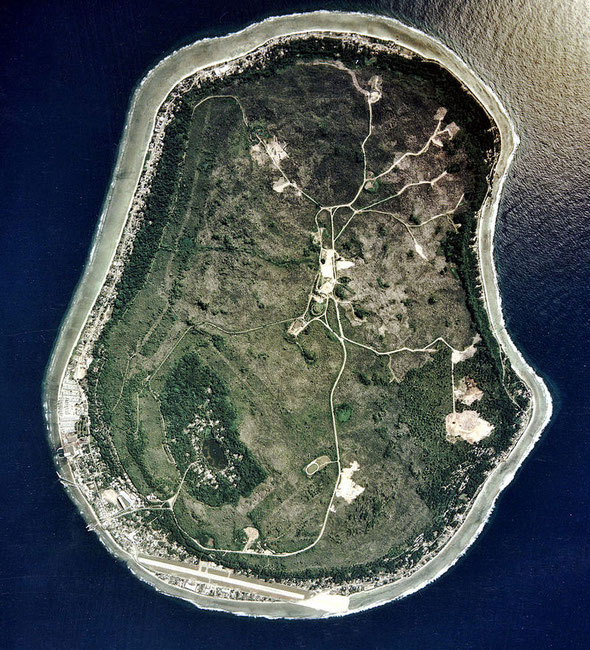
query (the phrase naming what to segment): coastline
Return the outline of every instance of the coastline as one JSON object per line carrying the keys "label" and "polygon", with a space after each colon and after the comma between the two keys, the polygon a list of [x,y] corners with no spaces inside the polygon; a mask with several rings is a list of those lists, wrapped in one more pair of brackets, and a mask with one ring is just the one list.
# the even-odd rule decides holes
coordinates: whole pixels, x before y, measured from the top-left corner
{"label": "coastline", "polygon": [[[550,418],[552,408],[551,397],[545,385],[515,347],[505,327],[493,257],[493,235],[502,188],[518,145],[518,137],[507,113],[491,89],[482,82],[447,48],[429,36],[389,18],[367,15],[323,11],[268,19],[229,36],[201,41],[181,49],[162,60],[141,82],[134,93],[118,153],[117,162],[86,267],[62,325],[46,374],[44,385],[44,409],[52,445],[59,446],[59,434],[56,419],[57,396],[70,358],[111,265],[143,167],[158,108],[176,84],[199,69],[240,57],[272,38],[311,32],[343,32],[389,40],[443,66],[462,82],[491,115],[500,132],[501,148],[494,175],[492,190],[481,209],[478,227],[479,262],[490,325],[517,373],[527,385],[532,394],[532,413],[529,422],[509,454],[488,476],[460,527],[436,556],[411,575],[392,584],[351,595],[348,613],[370,608],[413,593],[438,577],[454,564],[475,539],[487,521],[499,494],[513,478],[517,470],[534,445]],[[203,608],[270,617],[316,617],[329,614],[291,603],[247,602],[194,595],[166,584],[140,566],[105,533],[99,530],[100,539],[114,555],[127,561],[134,574],[164,592],[194,602]],[[88,521],[94,520],[94,513],[78,490],[73,486],[68,492]],[[59,470],[69,478],[67,464],[57,460]]]}

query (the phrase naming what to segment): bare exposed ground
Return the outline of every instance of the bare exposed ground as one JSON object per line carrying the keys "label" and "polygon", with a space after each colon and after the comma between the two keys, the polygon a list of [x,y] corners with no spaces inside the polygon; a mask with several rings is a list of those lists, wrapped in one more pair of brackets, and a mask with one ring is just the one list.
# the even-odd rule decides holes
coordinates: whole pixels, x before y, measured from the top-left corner
{"label": "bare exposed ground", "polygon": [[353,502],[366,488],[355,483],[352,478],[352,475],[360,469],[360,467],[357,461],[353,461],[350,466],[350,467],[342,469],[340,478],[335,495],[344,499],[349,504]]}
{"label": "bare exposed ground", "polygon": [[454,392],[456,400],[468,406],[472,405],[475,401],[479,401],[483,396],[483,392],[477,386],[474,380],[467,377],[463,377],[456,386]]}
{"label": "bare exposed ground", "polygon": [[471,358],[475,355],[477,351],[476,344],[480,342],[481,338],[479,334],[476,334],[471,345],[463,350],[453,350],[452,355],[452,363],[455,364],[467,360]]}
{"label": "bare exposed ground", "polygon": [[489,423],[481,418],[477,412],[469,410],[468,411],[458,412],[447,415],[445,422],[448,441],[454,443],[461,439],[471,444],[477,443],[490,435],[494,427]]}
{"label": "bare exposed ground", "polygon": [[248,550],[256,541],[259,537],[259,531],[255,528],[250,526],[243,529],[247,536],[247,541],[244,547],[244,551]]}

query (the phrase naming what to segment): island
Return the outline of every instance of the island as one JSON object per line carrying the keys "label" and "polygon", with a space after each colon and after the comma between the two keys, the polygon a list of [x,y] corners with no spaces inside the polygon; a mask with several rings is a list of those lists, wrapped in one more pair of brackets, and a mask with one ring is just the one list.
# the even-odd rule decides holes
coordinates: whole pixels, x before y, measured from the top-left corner
{"label": "island", "polygon": [[510,481],[551,417],[550,393],[513,344],[504,325],[493,257],[494,228],[502,187],[519,140],[509,117],[493,92],[439,42],[394,20],[363,14],[317,12],[270,19],[230,36],[200,41],[167,57],[146,76],[134,95],[111,185],[87,265],[60,332],[44,381],[45,412],[59,477],[89,524],[111,552],[156,589],[206,608],[270,617],[319,617],[346,614],[400,598],[428,584],[451,566],[479,534],[501,490]]}

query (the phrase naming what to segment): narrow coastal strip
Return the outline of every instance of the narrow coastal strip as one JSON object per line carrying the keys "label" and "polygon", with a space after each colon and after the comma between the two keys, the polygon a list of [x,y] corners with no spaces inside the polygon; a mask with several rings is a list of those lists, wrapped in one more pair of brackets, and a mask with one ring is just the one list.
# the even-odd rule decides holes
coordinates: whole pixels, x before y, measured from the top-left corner
{"label": "narrow coastal strip", "polygon": [[[113,261],[144,165],[158,110],[172,89],[183,79],[206,67],[222,64],[245,55],[271,39],[313,32],[328,32],[366,36],[392,42],[440,64],[462,82],[489,113],[500,131],[501,147],[490,194],[481,210],[478,228],[479,260],[486,306],[493,331],[515,370],[530,390],[532,397],[532,412],[527,426],[506,458],[491,472],[458,530],[437,555],[409,576],[394,583],[352,595],[346,613],[369,608],[413,593],[438,577],[457,561],[475,539],[485,524],[501,491],[512,479],[551,417],[552,405],[550,395],[545,385],[514,346],[505,327],[493,258],[493,239],[498,206],[504,182],[518,144],[518,138],[508,115],[493,91],[480,80],[447,48],[433,39],[392,19],[362,14],[326,12],[316,12],[268,19],[230,36],[204,40],[181,49],[160,62],[139,85],[132,100],[111,183],[86,267],[64,321],[46,373],[44,388],[44,408],[52,446],[60,446],[57,412],[58,396],[69,361],[77,345]],[[118,557],[127,561],[132,571],[163,592],[194,602],[200,607],[268,617],[316,617],[329,614],[324,611],[286,602],[248,602],[203,596],[165,584],[118,546],[105,530],[97,529],[101,540]],[[94,513],[75,484],[67,489],[89,523],[96,521]],[[71,479],[67,465],[60,463],[59,470],[66,479]]]}

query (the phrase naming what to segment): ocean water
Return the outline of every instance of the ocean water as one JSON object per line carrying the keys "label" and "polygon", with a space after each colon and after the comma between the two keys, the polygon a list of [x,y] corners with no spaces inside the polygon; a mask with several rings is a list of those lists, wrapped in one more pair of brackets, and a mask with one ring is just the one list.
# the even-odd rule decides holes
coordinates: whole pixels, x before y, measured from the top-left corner
{"label": "ocean water", "polygon": [[[0,443],[0,646],[8,648],[224,648],[228,647],[463,648],[587,648],[589,632],[590,535],[590,307],[588,302],[590,231],[590,4],[585,0],[415,0],[346,4],[219,0],[215,2],[57,0],[53,3],[5,0],[0,6],[0,364],[2,433]],[[357,9],[391,14],[431,33],[456,50],[497,92],[515,119],[522,145],[508,180],[498,222],[496,249],[506,321],[516,343],[548,382],[554,396],[555,419],[500,500],[485,531],[461,561],[435,584],[400,602],[347,618],[313,622],[264,621],[205,612],[161,595],[141,583],[111,557],[85,525],[58,482],[47,443],[41,407],[41,381],[54,339],[84,264],[109,179],[133,86],[163,55],[200,36],[228,32],[269,15],[323,7]]]}

